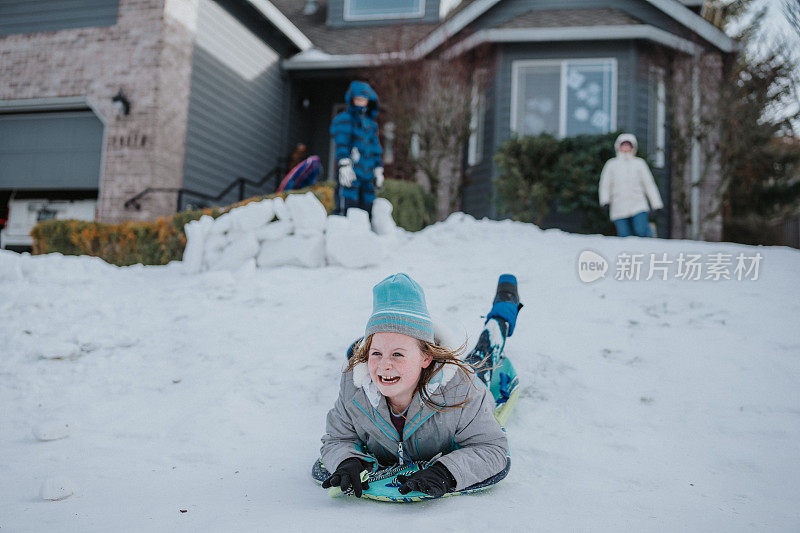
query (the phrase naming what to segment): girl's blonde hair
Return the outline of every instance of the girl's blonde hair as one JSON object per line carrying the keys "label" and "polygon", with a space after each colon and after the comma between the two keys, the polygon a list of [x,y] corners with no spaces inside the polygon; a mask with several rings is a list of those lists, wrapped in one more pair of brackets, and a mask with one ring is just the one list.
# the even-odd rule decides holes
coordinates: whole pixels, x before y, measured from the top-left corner
{"label": "girl's blonde hair", "polygon": [[[441,405],[433,401],[427,391],[426,387],[436,373],[443,369],[445,365],[454,365],[468,376],[475,373],[475,369],[460,358],[466,347],[467,340],[458,348],[454,350],[432,343],[417,339],[419,348],[423,355],[433,358],[431,364],[421,370],[420,378],[414,390],[424,402],[437,411],[462,407],[472,398],[468,396],[464,401],[453,405]],[[373,335],[357,340],[353,348],[352,353],[344,372],[352,371],[359,363],[368,364],[369,355]]]}

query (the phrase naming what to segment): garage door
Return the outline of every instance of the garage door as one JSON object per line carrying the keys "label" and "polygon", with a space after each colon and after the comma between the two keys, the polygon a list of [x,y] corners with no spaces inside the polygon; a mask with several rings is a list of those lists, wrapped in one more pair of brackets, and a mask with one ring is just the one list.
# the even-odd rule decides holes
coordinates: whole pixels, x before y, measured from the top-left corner
{"label": "garage door", "polygon": [[90,111],[72,111],[68,112],[17,114],[0,114],[0,189],[99,189],[101,165],[101,153],[103,142],[103,123]]}

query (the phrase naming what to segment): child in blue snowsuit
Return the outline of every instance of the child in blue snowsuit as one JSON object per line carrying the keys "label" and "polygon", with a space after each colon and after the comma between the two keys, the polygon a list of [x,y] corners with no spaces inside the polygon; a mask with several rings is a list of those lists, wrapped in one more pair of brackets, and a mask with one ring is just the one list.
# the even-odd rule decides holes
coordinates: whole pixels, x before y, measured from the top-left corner
{"label": "child in blue snowsuit", "polygon": [[382,149],[380,145],[376,119],[379,107],[377,94],[366,82],[352,81],[345,95],[348,106],[347,110],[339,114],[334,118],[329,131],[335,142],[335,156],[338,163],[339,206],[344,214],[351,207],[363,209],[370,215],[375,197],[375,190],[381,187],[383,183]]}

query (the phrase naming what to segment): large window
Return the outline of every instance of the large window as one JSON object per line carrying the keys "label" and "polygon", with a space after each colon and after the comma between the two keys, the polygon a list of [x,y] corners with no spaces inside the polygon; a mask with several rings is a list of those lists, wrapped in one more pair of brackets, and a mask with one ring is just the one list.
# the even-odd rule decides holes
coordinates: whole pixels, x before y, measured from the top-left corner
{"label": "large window", "polygon": [[424,16],[425,0],[345,0],[344,11],[344,16],[345,20],[366,20],[396,18],[407,18],[420,17]]}
{"label": "large window", "polygon": [[616,130],[616,59],[589,59],[584,60],[542,61],[514,61],[512,69],[511,131],[522,135],[533,135],[548,133],[560,137],[582,134],[596,134]]}

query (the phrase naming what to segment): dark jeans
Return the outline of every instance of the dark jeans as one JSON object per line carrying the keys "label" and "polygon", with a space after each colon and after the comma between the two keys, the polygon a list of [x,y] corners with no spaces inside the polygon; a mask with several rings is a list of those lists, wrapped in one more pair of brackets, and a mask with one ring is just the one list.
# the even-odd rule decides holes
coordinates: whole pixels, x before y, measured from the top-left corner
{"label": "dark jeans", "polygon": [[645,237],[653,237],[652,231],[649,225],[648,216],[648,212],[644,211],[630,217],[613,220],[617,230],[617,236],[622,237],[627,237],[635,234],[636,236]]}

